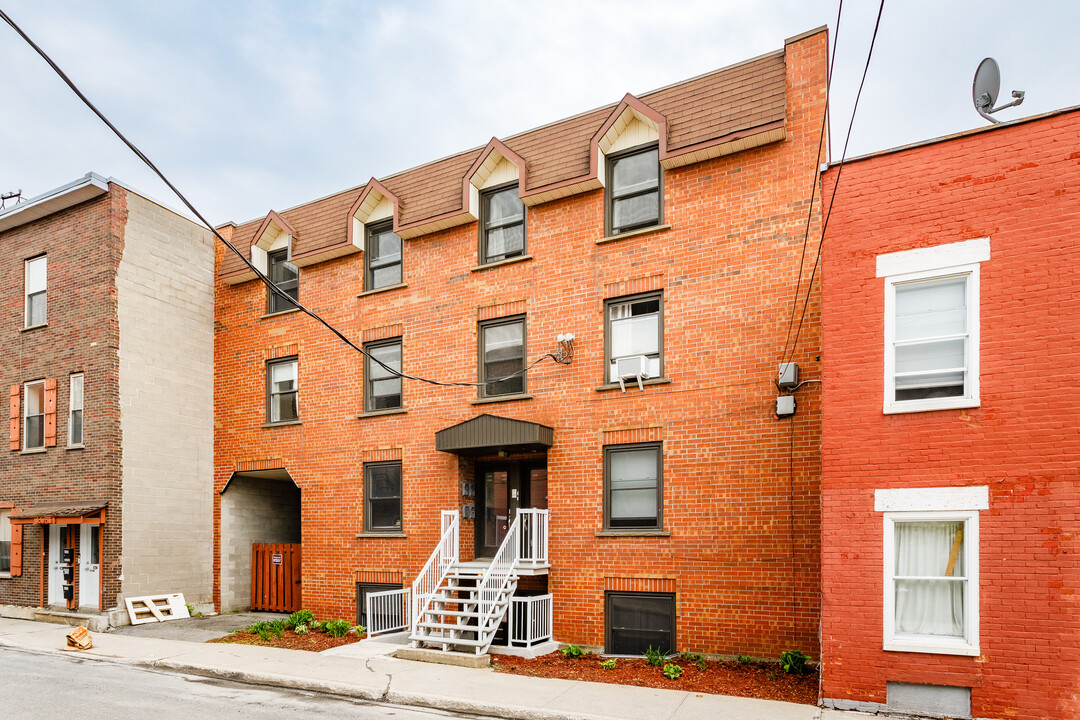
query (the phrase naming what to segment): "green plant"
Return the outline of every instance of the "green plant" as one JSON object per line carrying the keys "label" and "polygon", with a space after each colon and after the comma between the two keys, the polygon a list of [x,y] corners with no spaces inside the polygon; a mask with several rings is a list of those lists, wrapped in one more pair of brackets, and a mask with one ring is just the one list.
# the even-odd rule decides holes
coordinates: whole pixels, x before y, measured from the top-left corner
{"label": "green plant", "polygon": [[663,665],[663,674],[668,678],[672,680],[678,679],[683,673],[682,667],[673,663],[668,663]]}
{"label": "green plant", "polygon": [[274,620],[267,623],[268,628],[273,636],[278,638],[282,637],[286,628],[285,620]]}
{"label": "green plant", "polygon": [[256,626],[255,632],[258,636],[260,640],[266,642],[270,640],[270,631],[268,627],[264,627],[262,622]]}
{"label": "green plant", "polygon": [[568,644],[560,650],[565,657],[574,659],[581,658],[584,654],[584,653],[580,646],[573,644]]}
{"label": "green plant", "polygon": [[293,628],[293,632],[298,635],[303,635],[308,634],[309,630],[306,624],[301,623],[294,626]]}
{"label": "green plant", "polygon": [[602,669],[609,670],[615,669],[616,665],[616,658],[610,658],[599,663],[599,664]]}
{"label": "green plant", "polygon": [[736,662],[740,664],[751,664],[755,661],[752,657],[740,654],[736,654]]}
{"label": "green plant", "polygon": [[301,609],[291,614],[285,621],[286,628],[294,628],[300,625],[309,625],[315,621],[315,618],[311,610]]}
{"label": "green plant", "polygon": [[777,674],[773,672],[769,672],[767,677],[770,681],[774,681],[777,680]]}
{"label": "green plant", "polygon": [[781,667],[785,673],[794,674],[801,674],[806,672],[806,663],[810,660],[810,656],[805,654],[798,650],[789,650],[782,653],[780,657],[780,661]]}
{"label": "green plant", "polygon": [[644,653],[648,665],[655,667],[661,667],[666,656],[667,655],[658,648],[655,649],[650,645]]}
{"label": "green plant", "polygon": [[332,620],[324,622],[324,632],[332,638],[337,638],[344,637],[353,626],[347,620]]}

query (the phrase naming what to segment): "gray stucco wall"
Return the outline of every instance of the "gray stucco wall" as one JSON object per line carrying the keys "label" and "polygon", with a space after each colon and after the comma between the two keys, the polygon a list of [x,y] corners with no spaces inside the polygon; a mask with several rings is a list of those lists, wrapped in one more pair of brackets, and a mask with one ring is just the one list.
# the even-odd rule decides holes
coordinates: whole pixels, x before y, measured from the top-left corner
{"label": "gray stucco wall", "polygon": [[128,596],[183,592],[188,602],[199,604],[212,602],[213,344],[213,246],[210,232],[131,192],[127,193],[128,217],[117,281],[119,329],[119,387],[121,404],[123,525],[122,529],[123,595]]}
{"label": "gray stucco wall", "polygon": [[251,547],[253,543],[301,543],[300,504],[300,490],[291,482],[236,476],[230,480],[221,500],[221,611],[251,607]]}

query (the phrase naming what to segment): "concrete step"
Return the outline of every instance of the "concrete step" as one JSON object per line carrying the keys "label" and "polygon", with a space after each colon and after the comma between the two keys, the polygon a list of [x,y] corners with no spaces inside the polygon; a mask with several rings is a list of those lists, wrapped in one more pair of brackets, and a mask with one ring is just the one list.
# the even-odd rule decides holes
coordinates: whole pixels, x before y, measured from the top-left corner
{"label": "concrete step", "polygon": [[444,645],[453,646],[458,645],[472,647],[484,647],[490,645],[490,640],[469,639],[461,638],[452,638],[448,636],[428,635],[411,635],[409,640],[430,645]]}
{"label": "concrete step", "polygon": [[399,649],[394,653],[394,657],[411,660],[476,668],[484,668],[490,666],[490,656],[486,654],[478,654],[474,651],[466,652],[445,651],[426,648],[409,647]]}

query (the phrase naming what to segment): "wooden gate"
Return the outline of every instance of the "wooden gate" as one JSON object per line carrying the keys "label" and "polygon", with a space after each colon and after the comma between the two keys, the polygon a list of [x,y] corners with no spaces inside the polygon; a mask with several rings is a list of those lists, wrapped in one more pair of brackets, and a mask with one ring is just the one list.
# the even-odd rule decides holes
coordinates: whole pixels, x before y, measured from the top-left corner
{"label": "wooden gate", "polygon": [[276,612],[294,612],[302,608],[301,577],[301,544],[278,544],[252,543],[252,582],[251,609]]}

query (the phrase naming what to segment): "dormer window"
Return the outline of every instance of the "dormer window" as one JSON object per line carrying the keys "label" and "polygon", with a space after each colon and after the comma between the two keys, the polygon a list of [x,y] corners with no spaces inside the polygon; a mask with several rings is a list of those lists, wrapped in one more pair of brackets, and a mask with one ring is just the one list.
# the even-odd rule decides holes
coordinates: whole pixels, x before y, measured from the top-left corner
{"label": "dormer window", "polygon": [[519,186],[516,180],[513,184],[487,191],[482,194],[481,243],[481,264],[492,263],[523,255],[526,247],[525,218],[525,207],[519,196]]}
{"label": "dormer window", "polygon": [[285,249],[272,251],[267,254],[268,268],[268,276],[271,282],[285,297],[269,288],[267,290],[268,295],[267,308],[268,313],[275,313],[293,309],[297,306],[287,298],[298,301],[298,268],[289,261],[289,250]]}
{"label": "dormer window", "polygon": [[368,226],[365,247],[365,290],[373,290],[403,283],[402,262],[402,239],[392,230],[392,220]]}
{"label": "dormer window", "polygon": [[658,225],[662,222],[662,173],[659,161],[659,152],[656,146],[643,148],[636,148],[607,157],[606,206],[606,216],[609,236]]}

